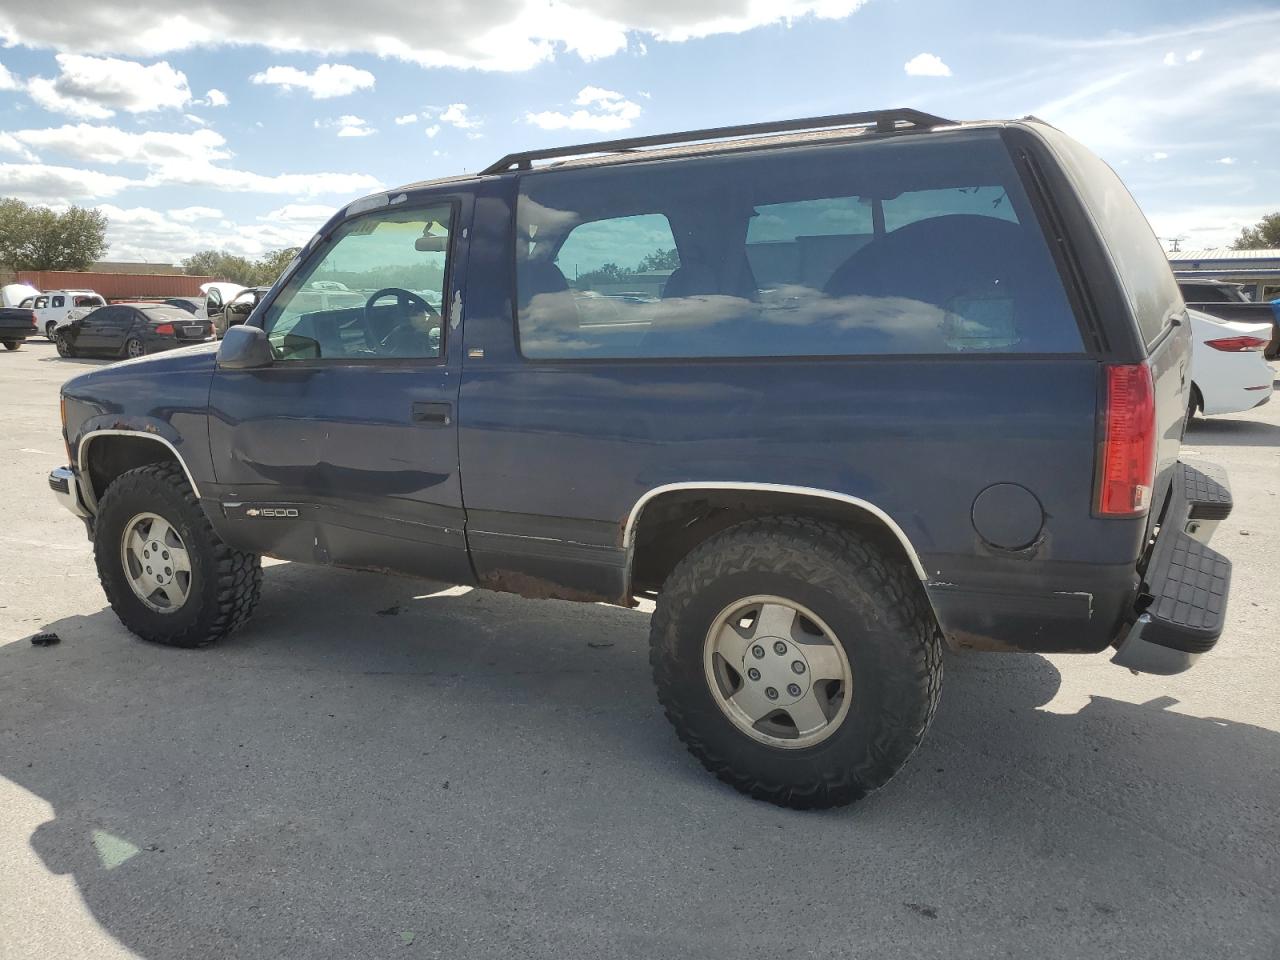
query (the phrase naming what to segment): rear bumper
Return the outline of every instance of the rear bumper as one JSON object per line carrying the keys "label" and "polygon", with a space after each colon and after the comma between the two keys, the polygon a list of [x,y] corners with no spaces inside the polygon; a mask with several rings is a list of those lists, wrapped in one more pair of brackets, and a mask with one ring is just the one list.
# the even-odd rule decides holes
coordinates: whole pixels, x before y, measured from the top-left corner
{"label": "rear bumper", "polygon": [[1148,557],[1138,601],[1136,620],[1120,642],[1112,662],[1139,672],[1170,675],[1189,669],[1200,656],[1214,647],[1225,625],[1231,570],[1230,561],[1207,545],[1219,522],[1231,514],[1233,503],[1226,475],[1217,465],[1180,463],[1156,540]]}

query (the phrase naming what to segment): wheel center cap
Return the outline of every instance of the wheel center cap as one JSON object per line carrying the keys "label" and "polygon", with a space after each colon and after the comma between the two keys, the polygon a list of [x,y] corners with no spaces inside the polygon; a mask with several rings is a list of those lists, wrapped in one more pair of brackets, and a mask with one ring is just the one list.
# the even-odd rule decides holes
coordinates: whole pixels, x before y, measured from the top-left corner
{"label": "wheel center cap", "polygon": [[809,664],[801,648],[793,642],[777,637],[763,637],[755,640],[746,648],[741,671],[745,684],[759,691],[765,698],[781,707],[793,704],[805,696],[811,685]]}

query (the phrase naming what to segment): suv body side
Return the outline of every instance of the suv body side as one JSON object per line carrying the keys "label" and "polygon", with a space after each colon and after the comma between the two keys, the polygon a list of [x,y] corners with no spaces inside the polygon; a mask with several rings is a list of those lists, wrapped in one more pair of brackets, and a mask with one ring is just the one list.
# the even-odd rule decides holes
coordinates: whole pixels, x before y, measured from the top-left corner
{"label": "suv body side", "polygon": [[[251,404],[212,372],[212,349],[170,358],[161,373],[113,371],[109,402],[94,396],[99,373],[68,386],[68,441],[81,472],[93,470],[76,445],[110,430],[150,431],[177,454],[218,534],[235,547],[288,558],[438,575],[529,595],[628,603],[635,592],[656,589],[670,563],[660,544],[689,548],[723,521],[759,509],[827,514],[879,530],[919,576],[946,636],[955,645],[992,649],[1100,651],[1132,617],[1140,559],[1169,487],[1178,448],[1188,347],[1171,276],[1141,278],[1142,290],[1127,290],[1115,252],[1106,245],[1108,210],[1090,210],[1081,196],[1101,174],[1071,155],[1069,141],[1036,123],[928,133],[943,142],[996,138],[1007,150],[1080,326],[1081,350],[1056,354],[626,360],[534,360],[521,355],[517,340],[516,220],[522,180],[560,176],[555,172],[489,176],[441,188],[403,191],[411,205],[444,191],[475,212],[470,228],[455,230],[449,337],[439,400],[458,404],[448,428],[433,435],[430,465],[413,456],[415,473],[432,473],[459,492],[441,514],[387,494],[399,466],[389,450],[346,472],[321,471],[283,488],[290,464],[334,465],[306,449],[273,448],[283,472],[249,455],[224,433],[229,425],[293,416],[351,424],[349,456],[359,459],[363,446],[355,429],[378,430],[409,416],[408,396],[390,380],[367,379],[354,394],[329,375],[290,371],[235,374],[243,382],[266,382]],[[1094,502],[1104,365],[1150,363],[1160,412],[1157,480],[1150,513],[1129,520],[1095,517]],[[997,546],[975,531],[973,510],[981,494],[999,485],[1027,490],[1043,511],[1043,526],[1030,542]],[[244,518],[235,508],[248,499],[323,505],[333,528],[359,533],[344,559],[321,550],[316,516],[295,522]],[[256,308],[248,324],[256,325],[288,279],[286,274]],[[323,237],[355,213],[356,203],[320,231]],[[303,269],[320,244],[313,240],[292,272]],[[607,175],[627,177],[631,163],[613,164]]]}

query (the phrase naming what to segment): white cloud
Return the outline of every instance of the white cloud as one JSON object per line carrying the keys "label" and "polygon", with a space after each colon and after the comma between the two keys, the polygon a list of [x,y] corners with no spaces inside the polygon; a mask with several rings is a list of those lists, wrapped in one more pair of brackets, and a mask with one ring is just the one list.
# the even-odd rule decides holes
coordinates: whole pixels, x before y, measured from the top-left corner
{"label": "white cloud", "polygon": [[196,115],[189,113],[187,113],[182,116],[188,121],[199,126],[207,126],[207,121]]}
{"label": "white cloud", "polygon": [[1169,51],[1163,56],[1163,64],[1167,66],[1176,66],[1179,61],[1175,52]]}
{"label": "white cloud", "polygon": [[482,121],[469,116],[469,106],[464,103],[452,103],[439,116],[439,120],[460,129],[473,129],[482,125]]}
{"label": "white cloud", "polygon": [[34,202],[63,205],[99,197],[113,196],[138,182],[125,177],[69,167],[36,163],[0,163],[0,194]]}
{"label": "white cloud", "polygon": [[191,94],[185,74],[164,61],[148,66],[129,60],[93,57],[74,54],[58,54],[56,59],[60,72],[56,78],[34,77],[27,84],[28,93],[37,104],[47,110],[85,119],[106,119],[119,110],[137,114],[168,108],[181,108],[191,101]]}
{"label": "white cloud", "polygon": [[441,129],[440,125],[435,124],[425,128],[424,132],[428,138],[433,138],[437,136]]}
{"label": "white cloud", "polygon": [[1194,49],[1186,55],[1186,62],[1190,63],[1200,60],[1204,53],[1203,49]]}
{"label": "white cloud", "polygon": [[368,136],[377,132],[375,128],[369,127],[364,119],[355,115],[343,115],[335,119],[315,120],[312,125],[317,129],[336,129],[338,137],[346,138]]}
{"label": "white cloud", "polygon": [[575,130],[616,131],[630,127],[641,114],[641,107],[618,92],[589,85],[581,89],[572,103],[580,108],[570,113],[555,111],[547,111],[525,114],[525,121],[546,130],[570,129]]}
{"label": "white cloud", "polygon": [[257,218],[263,221],[306,224],[318,227],[328,220],[337,208],[321,204],[295,204],[285,205]]}
{"label": "white cloud", "polygon": [[53,128],[16,130],[5,134],[9,140],[43,153],[51,153],[90,163],[113,165],[124,163],[140,165],[150,168],[161,168],[170,163],[227,159],[231,156],[221,135],[212,130],[204,129],[187,132],[161,132],[157,131],[127,132],[116,127],[81,123]]}
{"label": "white cloud", "polygon": [[939,77],[948,77],[952,75],[950,67],[935,54],[922,52],[911,59],[904,64],[904,69],[907,75],[912,76]]}
{"label": "white cloud", "polygon": [[191,206],[168,210],[168,216],[173,220],[184,223],[189,223],[204,220],[212,219],[216,220],[222,218],[223,214],[220,209],[204,206]]}
{"label": "white cloud", "polygon": [[0,13],[0,34],[13,44],[102,53],[111,52],[145,56],[224,44],[230,37],[274,50],[332,55],[360,53],[403,59],[434,67],[449,66],[520,72],[567,51],[589,61],[626,50],[630,41],[656,39],[673,42],[717,34],[738,33],[768,24],[785,24],[804,17],[838,19],[849,15],[866,0],[720,0],[714,3],[626,3],[616,0],[586,6],[567,0],[509,0],[486,4],[405,4],[400,0],[367,0],[359,4],[329,0],[303,5],[243,0],[227,0],[194,8],[164,0],[97,0],[91,6],[83,0],[42,0],[37,4],[11,4]]}
{"label": "white cloud", "polygon": [[212,88],[207,91],[204,99],[207,104],[212,107],[223,107],[229,105],[229,99],[224,92],[216,88]]}
{"label": "white cloud", "polygon": [[360,90],[373,89],[375,85],[375,76],[368,71],[344,64],[320,64],[312,73],[290,66],[272,66],[249,77],[253,84],[277,85],[286,90],[297,88],[305,90],[315,99],[325,99],[348,95]]}
{"label": "white cloud", "polygon": [[10,91],[20,89],[22,85],[18,79],[2,64],[0,64],[0,91]]}
{"label": "white cloud", "polygon": [[415,113],[411,113],[395,117],[394,121],[396,125],[405,125],[413,123],[418,120],[418,115]]}
{"label": "white cloud", "polygon": [[1237,163],[1237,160],[1233,157],[1229,156],[1225,156],[1218,159],[1216,163],[1224,165],[1233,165]]}
{"label": "white cloud", "polygon": [[103,203],[97,208],[108,217],[109,256],[113,259],[176,263],[200,249],[217,248],[250,258],[256,258],[270,250],[303,245],[315,231],[312,224],[260,219],[256,222],[239,223],[229,220],[195,223],[181,215],[183,210],[165,212],[144,206],[124,207]]}
{"label": "white cloud", "polygon": [[1155,151],[1147,156],[1147,160],[1155,162],[1165,160],[1169,158],[1169,153],[1162,151]]}
{"label": "white cloud", "polygon": [[[135,180],[66,167],[49,167],[39,164],[9,164],[8,168],[35,167],[39,170],[9,169],[9,176],[27,184],[24,196],[69,195],[78,189],[77,197],[112,196],[127,187],[205,187],[227,191],[310,196],[334,194],[345,196],[377,190],[382,184],[370,175],[338,173],[289,173],[266,175],[219,165],[215,162],[231,158],[224,136],[208,127],[188,132],[128,131],[105,125],[79,124],[54,128],[11,131],[6,136],[21,147],[88,163],[141,166],[146,172],[145,178]],[[103,185],[100,193],[86,187],[91,182]]]}

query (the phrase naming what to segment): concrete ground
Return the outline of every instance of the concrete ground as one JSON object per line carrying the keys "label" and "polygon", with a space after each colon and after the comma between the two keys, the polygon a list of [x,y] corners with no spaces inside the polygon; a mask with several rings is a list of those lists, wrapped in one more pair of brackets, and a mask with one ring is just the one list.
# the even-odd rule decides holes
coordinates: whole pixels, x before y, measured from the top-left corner
{"label": "concrete ground", "polygon": [[[436,584],[283,564],[268,567],[263,601],[252,624],[219,647],[189,653],[137,642],[105,607],[81,525],[56,505],[44,478],[63,459],[56,389],[79,368],[41,341],[0,357],[0,486],[6,496],[0,551],[0,949],[2,958],[296,958],[931,957],[1275,957],[1280,955],[1280,557],[1280,404],[1195,425],[1186,445],[1230,469],[1237,508],[1214,542],[1236,562],[1229,629],[1216,650],[1181,677],[1134,676],[1099,657],[949,656],[939,714],[923,748],[895,782],[852,809],[797,814],[746,799],[709,777],[679,745],[657,707],[647,671],[645,613],[442,588]],[[61,645],[38,649],[26,639],[41,628],[58,632]]]}

